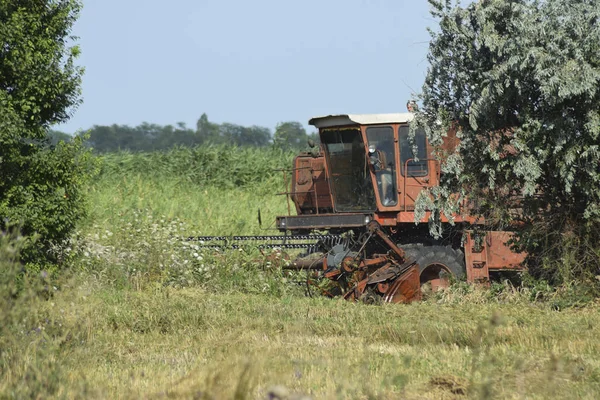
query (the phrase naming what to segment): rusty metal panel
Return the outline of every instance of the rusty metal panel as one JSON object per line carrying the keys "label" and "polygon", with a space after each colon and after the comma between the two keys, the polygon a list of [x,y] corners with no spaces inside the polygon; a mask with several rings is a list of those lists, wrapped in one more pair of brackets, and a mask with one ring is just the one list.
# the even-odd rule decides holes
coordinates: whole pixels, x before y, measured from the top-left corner
{"label": "rusty metal panel", "polygon": [[333,209],[330,190],[328,184],[324,158],[323,156],[315,157],[311,155],[300,155],[294,159],[294,172],[292,175],[292,188],[291,197],[296,206],[297,214],[317,213],[321,210]]}
{"label": "rusty metal panel", "polygon": [[513,237],[513,233],[506,231],[490,231],[486,236],[487,263],[490,270],[523,269],[522,264],[527,254],[525,253],[514,253],[506,243]]}
{"label": "rusty metal panel", "polygon": [[485,232],[484,236],[477,239],[473,231],[468,231],[465,246],[465,255],[467,274],[467,280],[470,282],[489,281],[489,271],[516,270],[523,270],[524,266],[522,264],[526,257],[526,253],[514,253],[506,243],[512,238],[513,233],[508,231],[493,231]]}
{"label": "rusty metal panel", "polygon": [[383,301],[387,303],[409,303],[413,301],[420,300],[422,296],[420,285],[419,273],[419,269],[417,265],[412,265],[407,271],[390,283],[383,297]]}
{"label": "rusty metal panel", "polygon": [[485,282],[489,281],[489,270],[487,264],[487,253],[484,248],[475,238],[470,230],[467,234],[467,238],[465,244],[465,258],[467,281],[470,282]]}

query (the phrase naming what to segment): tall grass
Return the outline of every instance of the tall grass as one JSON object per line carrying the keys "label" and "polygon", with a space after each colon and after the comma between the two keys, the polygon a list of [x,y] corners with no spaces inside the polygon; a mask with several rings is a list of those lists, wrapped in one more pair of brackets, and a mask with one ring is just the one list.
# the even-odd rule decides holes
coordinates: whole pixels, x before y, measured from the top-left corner
{"label": "tall grass", "polygon": [[[186,239],[194,236],[278,233],[273,227],[275,216],[287,213],[286,197],[276,194],[285,191],[282,169],[290,169],[293,154],[274,149],[241,148],[220,146],[176,149],[162,153],[122,153],[105,155],[101,161],[101,173],[87,191],[93,200],[89,218],[81,228],[79,239],[80,268],[106,277],[116,284],[141,288],[154,283],[178,287],[197,286],[210,290],[276,294],[281,295],[295,288],[282,283],[286,278],[262,261],[266,257],[255,249],[224,254],[211,250],[202,252],[197,243]],[[264,227],[259,226],[257,215],[260,208]]]}
{"label": "tall grass", "polygon": [[147,211],[162,219],[178,218],[186,223],[196,234],[211,235],[257,234],[262,232],[257,220],[257,213],[260,208],[265,225],[263,229],[272,228],[275,216],[287,213],[286,197],[278,194],[286,190],[282,169],[291,169],[293,154],[276,149],[243,148],[220,146],[205,147],[176,149],[159,153],[125,153],[109,154],[101,157],[101,172],[96,181],[89,189],[89,194],[93,199],[91,212],[84,229],[95,224],[107,229],[131,222],[135,210]]}
{"label": "tall grass", "polygon": [[282,179],[282,174],[279,170],[292,168],[292,160],[294,153],[276,148],[237,147],[208,145],[191,148],[177,148],[162,152],[140,153],[132,153],[124,152],[107,154],[101,157],[102,161],[101,178],[121,178],[131,175],[142,175],[146,178],[165,179],[184,185],[211,186],[227,189],[248,188],[256,190],[262,195],[265,191],[281,185]]}
{"label": "tall grass", "polygon": [[19,254],[25,242],[23,237],[0,231],[0,398],[43,398],[57,395],[60,389],[61,364],[56,357],[60,342],[63,338],[63,330],[55,321],[56,315],[46,312],[45,306],[57,289],[46,270],[38,274],[27,275],[23,266],[19,261]]}

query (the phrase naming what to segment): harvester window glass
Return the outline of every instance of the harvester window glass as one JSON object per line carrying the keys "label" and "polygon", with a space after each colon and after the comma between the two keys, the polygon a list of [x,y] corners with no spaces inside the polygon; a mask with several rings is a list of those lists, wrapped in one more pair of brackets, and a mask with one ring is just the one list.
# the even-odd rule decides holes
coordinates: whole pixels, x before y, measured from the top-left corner
{"label": "harvester window glass", "polygon": [[372,211],[376,209],[374,192],[370,177],[368,161],[360,129],[354,128],[334,129],[321,130],[321,140],[325,147],[330,177],[330,184],[334,200],[336,212],[364,211]]}
{"label": "harvester window glass", "polygon": [[[400,156],[402,174],[405,176],[420,177],[428,175],[428,163],[425,159],[427,158],[426,143],[426,138],[424,130],[419,130],[415,133],[414,144],[417,146],[416,153],[413,153],[413,144],[409,139],[409,126],[403,126],[399,128],[399,134]],[[416,158],[420,161],[408,161],[408,171],[403,171],[407,160]]]}
{"label": "harvester window glass", "polygon": [[369,148],[375,150],[374,153],[379,161],[375,168],[376,181],[381,202],[383,206],[392,206],[396,205],[398,201],[397,180],[396,173],[397,169],[396,160],[396,155],[394,149],[394,134],[392,126],[386,126],[382,127],[370,127],[366,129]]}

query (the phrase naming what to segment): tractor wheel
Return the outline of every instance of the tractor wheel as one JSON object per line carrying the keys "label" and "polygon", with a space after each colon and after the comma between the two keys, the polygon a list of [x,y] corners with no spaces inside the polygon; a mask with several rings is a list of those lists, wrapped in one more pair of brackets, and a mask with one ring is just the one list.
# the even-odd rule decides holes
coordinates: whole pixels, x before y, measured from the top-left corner
{"label": "tractor wheel", "polygon": [[425,246],[421,244],[410,244],[401,246],[406,253],[407,257],[416,261],[419,266],[420,274],[420,280],[422,291],[426,292],[430,290],[435,291],[440,288],[447,287],[449,283],[449,277],[452,276],[456,279],[463,279],[466,274],[464,255],[461,250],[454,249],[450,246]]}

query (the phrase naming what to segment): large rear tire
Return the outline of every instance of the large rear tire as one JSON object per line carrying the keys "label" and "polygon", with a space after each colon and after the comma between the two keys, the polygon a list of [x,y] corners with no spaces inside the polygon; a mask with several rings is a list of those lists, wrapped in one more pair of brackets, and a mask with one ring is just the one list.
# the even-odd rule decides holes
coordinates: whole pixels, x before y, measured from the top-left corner
{"label": "large rear tire", "polygon": [[409,244],[401,246],[408,258],[416,261],[419,266],[421,287],[424,292],[430,290],[434,291],[440,288],[448,286],[450,275],[456,279],[464,279],[466,272],[464,254],[460,249],[454,249],[450,246],[442,246],[436,245],[430,246],[426,246],[422,244]]}

